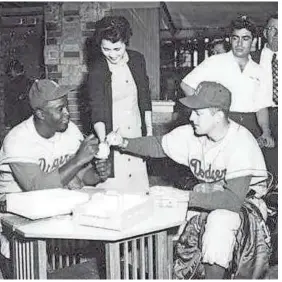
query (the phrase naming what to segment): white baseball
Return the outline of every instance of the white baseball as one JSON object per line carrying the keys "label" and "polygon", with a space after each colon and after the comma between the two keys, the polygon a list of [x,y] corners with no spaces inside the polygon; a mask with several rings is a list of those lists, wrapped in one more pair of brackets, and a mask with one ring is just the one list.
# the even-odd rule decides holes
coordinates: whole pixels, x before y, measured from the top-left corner
{"label": "white baseball", "polygon": [[99,159],[107,159],[110,153],[110,149],[108,144],[106,142],[102,142],[99,144],[98,151],[95,157]]}
{"label": "white baseball", "polygon": [[108,134],[106,138],[107,142],[110,146],[118,146],[122,144],[123,140],[122,136],[118,133],[113,131],[112,132]]}

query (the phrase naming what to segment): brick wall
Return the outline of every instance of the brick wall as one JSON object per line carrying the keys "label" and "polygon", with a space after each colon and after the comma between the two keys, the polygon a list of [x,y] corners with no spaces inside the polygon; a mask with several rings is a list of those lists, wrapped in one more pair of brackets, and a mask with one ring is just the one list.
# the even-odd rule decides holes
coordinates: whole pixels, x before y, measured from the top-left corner
{"label": "brick wall", "polygon": [[1,24],[0,35],[0,143],[1,143],[6,133],[4,122],[4,85],[7,80],[7,77],[5,72],[9,61],[12,59],[18,59],[23,64],[25,72],[29,78],[39,78],[42,74],[43,56],[42,52],[43,46],[42,42],[43,28],[43,7],[24,7],[22,8],[6,8],[0,9]]}
{"label": "brick wall", "polygon": [[46,68],[46,77],[55,80],[61,85],[69,85],[74,87],[75,91],[68,96],[71,120],[75,122],[82,130],[82,115],[84,111],[81,104],[81,99],[83,95],[83,85],[85,76],[87,73],[87,69],[84,50],[85,50],[86,39],[92,36],[94,29],[94,23],[110,12],[110,8],[109,3],[103,2],[74,2],[54,3],[50,2],[44,6],[45,32],[44,60]]}

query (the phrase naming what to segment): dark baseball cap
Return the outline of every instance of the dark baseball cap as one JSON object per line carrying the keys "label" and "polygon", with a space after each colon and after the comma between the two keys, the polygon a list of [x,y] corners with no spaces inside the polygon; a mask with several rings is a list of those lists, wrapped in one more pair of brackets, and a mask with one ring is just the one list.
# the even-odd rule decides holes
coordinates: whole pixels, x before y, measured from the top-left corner
{"label": "dark baseball cap", "polygon": [[215,82],[207,81],[202,81],[198,86],[195,91],[194,95],[188,96],[184,98],[178,100],[185,106],[194,109],[201,109],[214,107],[219,108],[225,110],[229,110],[231,102],[231,92],[225,87],[219,83]]}
{"label": "dark baseball cap", "polygon": [[61,86],[54,81],[47,79],[42,79],[40,80],[35,80],[29,91],[29,98],[30,104],[33,109],[42,108],[49,101],[55,100],[67,95],[72,89],[73,91],[73,87],[67,86]]}

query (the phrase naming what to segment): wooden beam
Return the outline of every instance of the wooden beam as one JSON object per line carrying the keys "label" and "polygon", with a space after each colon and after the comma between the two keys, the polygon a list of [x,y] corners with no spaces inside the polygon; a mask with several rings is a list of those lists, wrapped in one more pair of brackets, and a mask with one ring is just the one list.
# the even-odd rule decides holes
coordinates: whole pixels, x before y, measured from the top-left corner
{"label": "wooden beam", "polygon": [[122,2],[116,1],[118,2],[109,2],[111,6],[112,9],[120,9],[131,8],[135,9],[142,8],[158,8],[160,7],[160,3],[158,2],[130,2],[124,1],[126,2]]}
{"label": "wooden beam", "polygon": [[160,2],[161,12],[161,16],[164,20],[166,25],[167,25],[172,36],[174,36],[177,31],[177,28],[175,26],[173,21],[166,4],[165,2]]}

